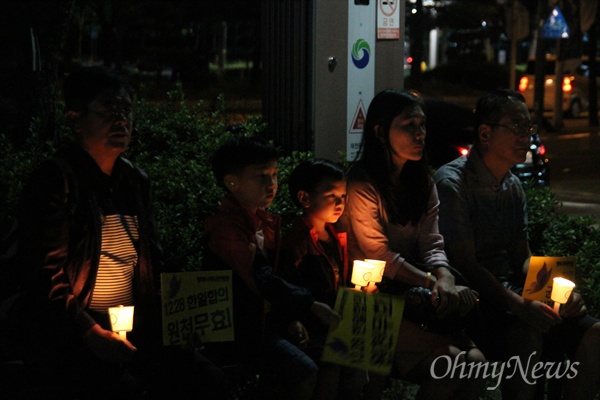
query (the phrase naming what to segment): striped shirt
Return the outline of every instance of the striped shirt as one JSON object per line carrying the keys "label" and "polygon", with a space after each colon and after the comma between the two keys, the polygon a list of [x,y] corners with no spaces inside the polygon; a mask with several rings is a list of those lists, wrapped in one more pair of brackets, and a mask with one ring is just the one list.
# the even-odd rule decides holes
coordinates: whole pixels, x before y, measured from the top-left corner
{"label": "striped shirt", "polygon": [[108,308],[120,305],[133,305],[133,284],[134,268],[138,260],[137,250],[134,245],[139,238],[138,229],[138,220],[136,216],[127,216],[115,214],[103,216],[102,233],[102,240],[99,267],[89,309],[96,311],[106,313]]}

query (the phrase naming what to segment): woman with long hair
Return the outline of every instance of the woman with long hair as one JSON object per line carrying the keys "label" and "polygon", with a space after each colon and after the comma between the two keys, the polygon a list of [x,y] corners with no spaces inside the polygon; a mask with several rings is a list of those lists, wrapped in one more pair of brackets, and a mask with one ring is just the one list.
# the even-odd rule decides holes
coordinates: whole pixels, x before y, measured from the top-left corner
{"label": "woman with long hair", "polygon": [[[476,304],[477,294],[467,287],[457,285],[444,250],[444,241],[438,230],[438,197],[424,153],[426,135],[424,105],[421,99],[411,92],[399,90],[386,90],[376,95],[369,106],[359,155],[348,171],[346,216],[344,220],[348,231],[348,243],[351,259],[377,259],[386,261],[384,281],[407,288],[422,287],[431,290],[431,302],[440,318],[452,315],[464,315]],[[484,381],[480,379],[451,379],[444,372],[451,366],[441,360],[461,362],[485,362],[484,356],[461,331],[439,333],[407,318],[405,313],[400,328],[394,368],[399,377],[420,383],[417,399],[476,399],[482,390]],[[386,378],[373,376],[366,390],[366,398],[379,398]]]}

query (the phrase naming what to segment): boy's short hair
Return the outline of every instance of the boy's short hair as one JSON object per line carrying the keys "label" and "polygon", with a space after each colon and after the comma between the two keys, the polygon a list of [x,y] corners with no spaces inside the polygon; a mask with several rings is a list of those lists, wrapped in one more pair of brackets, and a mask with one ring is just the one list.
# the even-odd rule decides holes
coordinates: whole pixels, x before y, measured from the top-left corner
{"label": "boy's short hair", "polygon": [[83,67],[69,75],[66,79],[63,86],[63,94],[66,111],[73,111],[82,112],[87,110],[89,105],[101,94],[107,90],[111,89],[116,90],[124,89],[130,96],[132,101],[134,98],[134,90],[124,78],[106,67],[97,66],[91,67]]}
{"label": "boy's short hair", "polygon": [[254,137],[243,137],[235,136],[224,143],[214,154],[212,158],[212,170],[218,185],[225,188],[223,181],[226,174],[239,174],[246,166],[261,164],[265,164],[278,159],[278,152],[275,146],[263,139]]}
{"label": "boy's short hair", "polygon": [[289,192],[293,202],[299,207],[302,207],[297,196],[298,192],[302,190],[308,193],[313,193],[319,184],[326,180],[335,181],[341,181],[345,180],[345,176],[343,168],[338,164],[326,159],[320,158],[311,158],[300,163],[291,173],[288,184]]}

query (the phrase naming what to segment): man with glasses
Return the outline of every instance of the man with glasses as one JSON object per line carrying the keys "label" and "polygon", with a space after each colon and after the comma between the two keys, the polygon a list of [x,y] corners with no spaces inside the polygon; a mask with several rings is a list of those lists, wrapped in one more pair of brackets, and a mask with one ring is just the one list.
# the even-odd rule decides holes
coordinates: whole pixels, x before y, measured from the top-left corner
{"label": "man with glasses", "polygon": [[[75,142],[58,151],[54,158],[43,163],[31,176],[22,193],[18,211],[19,236],[18,259],[23,272],[22,290],[11,311],[11,321],[16,342],[27,365],[37,368],[61,390],[63,397],[92,399],[141,398],[197,398],[199,392],[216,399],[223,394],[224,374],[198,352],[162,347],[161,309],[158,282],[163,269],[161,248],[158,242],[148,175],[121,156],[132,140],[133,122],[132,108],[134,92],[124,79],[103,67],[88,67],[72,73],[64,83],[66,119],[76,138]],[[133,331],[124,340],[112,331],[108,308],[120,305],[135,306]]]}
{"label": "man with glasses", "polygon": [[[567,355],[572,362],[581,362],[577,366],[577,376],[565,383],[565,398],[574,399],[594,398],[600,378],[600,322],[585,314],[585,306],[579,294],[574,293],[558,316],[549,306],[541,302],[524,300],[521,294],[526,274],[526,265],[531,254],[528,243],[525,193],[519,180],[510,170],[515,165],[523,162],[530,147],[530,139],[537,129],[531,122],[529,111],[521,94],[510,90],[498,90],[479,99],[475,112],[477,131],[475,143],[468,154],[441,167],[434,176],[440,199],[439,228],[445,240],[445,249],[452,265],[462,271],[471,286],[481,294],[482,328],[471,335],[489,360],[506,360],[518,355],[522,365],[531,367],[540,360],[561,362]],[[534,397],[537,388],[520,378],[518,371],[511,380],[503,380],[503,399],[529,399]]]}

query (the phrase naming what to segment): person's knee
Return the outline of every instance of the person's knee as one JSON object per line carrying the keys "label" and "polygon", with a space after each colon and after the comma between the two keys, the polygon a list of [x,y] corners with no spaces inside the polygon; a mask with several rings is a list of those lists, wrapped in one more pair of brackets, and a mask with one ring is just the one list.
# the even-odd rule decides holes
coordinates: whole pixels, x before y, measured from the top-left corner
{"label": "person's knee", "polygon": [[578,350],[580,352],[582,351],[586,353],[592,352],[596,354],[600,353],[600,322],[595,322],[591,327],[586,330],[579,343]]}
{"label": "person's knee", "polygon": [[543,346],[543,334],[539,331],[534,329],[529,325],[523,321],[521,321],[512,325],[507,332],[507,343],[509,349],[526,349],[540,352]]}
{"label": "person's knee", "polygon": [[482,363],[487,361],[485,356],[478,348],[474,348],[467,351],[465,357],[466,358],[466,362],[471,363]]}
{"label": "person's knee", "polygon": [[305,382],[316,382],[320,370],[317,364],[313,360],[308,357],[302,357],[304,358],[292,360],[287,367],[283,368],[280,366],[274,372],[282,380],[281,384],[289,384],[293,385]]}
{"label": "person's knee", "polygon": [[426,364],[428,364],[429,373],[433,376],[437,376],[444,375],[452,365],[463,364],[465,361],[465,352],[454,346],[451,345],[440,347],[433,352]]}
{"label": "person's knee", "polygon": [[432,356],[433,358],[437,358],[441,356],[449,357],[453,359],[456,357],[463,357],[464,352],[456,346],[449,345],[447,346],[443,346],[438,348],[434,351]]}
{"label": "person's knee", "polygon": [[583,340],[589,341],[597,345],[600,341],[600,322],[596,322],[588,329],[586,331],[582,339]]}

